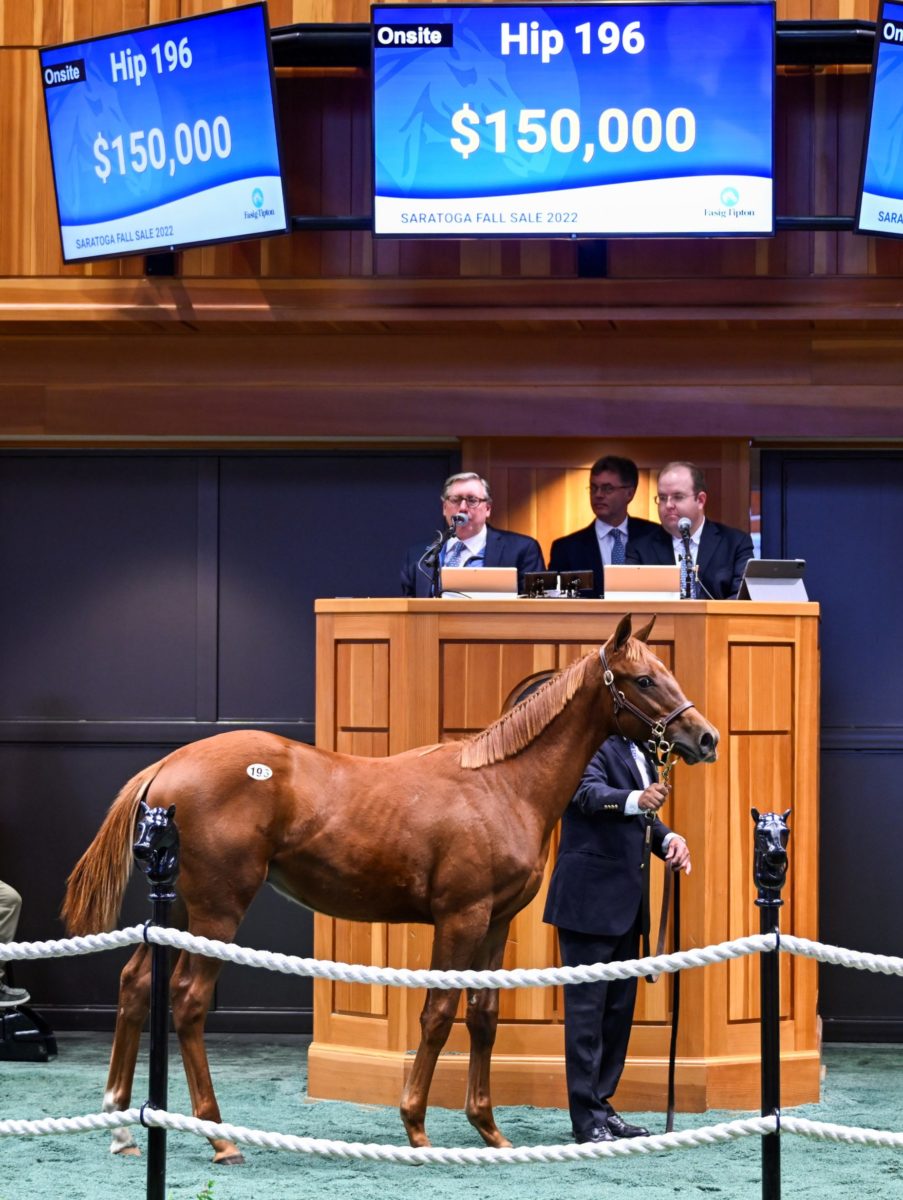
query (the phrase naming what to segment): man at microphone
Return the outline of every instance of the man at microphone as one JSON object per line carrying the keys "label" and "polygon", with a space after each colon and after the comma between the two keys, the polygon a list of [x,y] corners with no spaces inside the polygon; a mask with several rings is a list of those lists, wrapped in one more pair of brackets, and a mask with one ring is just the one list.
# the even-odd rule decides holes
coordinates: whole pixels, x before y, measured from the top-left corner
{"label": "man at microphone", "polygon": [[657,501],[661,526],[630,540],[626,560],[642,564],[670,564],[675,562],[682,566],[682,595],[687,598],[710,599],[731,599],[737,597],[745,564],[753,555],[753,543],[747,532],[705,518],[707,494],[703,471],[692,462],[678,461],[666,464],[659,473]]}
{"label": "man at microphone", "polygon": [[473,471],[451,475],[445,482],[441,496],[444,528],[431,546],[417,545],[408,550],[401,571],[402,595],[424,597],[432,596],[435,582],[441,566],[482,567],[517,567],[518,587],[522,592],[524,572],[543,571],[545,566],[541,548],[535,539],[513,532],[497,529],[488,524],[492,501],[488,482]]}

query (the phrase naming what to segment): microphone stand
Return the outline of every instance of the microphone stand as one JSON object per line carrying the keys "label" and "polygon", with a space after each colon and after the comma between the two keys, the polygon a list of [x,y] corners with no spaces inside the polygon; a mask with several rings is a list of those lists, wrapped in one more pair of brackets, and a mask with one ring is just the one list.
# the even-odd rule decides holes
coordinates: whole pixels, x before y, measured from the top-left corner
{"label": "microphone stand", "polygon": [[436,537],[421,557],[418,563],[418,568],[431,576],[431,595],[436,598],[442,595],[441,584],[440,562],[442,549],[455,533],[457,526],[453,521],[444,531],[436,531]]}
{"label": "microphone stand", "polygon": [[681,571],[681,599],[693,599],[693,589],[692,582],[694,565],[692,561],[692,553],[689,533],[684,532],[682,535],[684,554],[684,565],[685,569]]}

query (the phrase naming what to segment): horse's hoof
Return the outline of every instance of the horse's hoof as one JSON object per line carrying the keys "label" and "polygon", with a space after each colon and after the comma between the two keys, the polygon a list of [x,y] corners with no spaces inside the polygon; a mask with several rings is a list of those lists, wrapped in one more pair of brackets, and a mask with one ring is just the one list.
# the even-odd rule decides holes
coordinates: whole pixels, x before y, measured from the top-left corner
{"label": "horse's hoof", "polygon": [[492,1132],[480,1130],[481,1135],[488,1147],[496,1149],[512,1148],[513,1144],[497,1129]]}
{"label": "horse's hoof", "polygon": [[216,1165],[236,1166],[245,1164],[244,1156],[239,1152],[227,1153],[222,1158],[215,1154],[213,1161]]}

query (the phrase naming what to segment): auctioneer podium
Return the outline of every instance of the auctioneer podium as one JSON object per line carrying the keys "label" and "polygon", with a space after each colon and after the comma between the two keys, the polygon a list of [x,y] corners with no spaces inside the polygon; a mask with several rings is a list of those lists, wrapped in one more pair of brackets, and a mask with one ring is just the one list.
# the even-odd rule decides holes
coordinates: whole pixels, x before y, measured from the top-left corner
{"label": "auctioneer podium", "polygon": [[[685,693],[721,732],[717,764],[675,767],[664,821],[688,838],[694,870],[682,879],[680,948],[700,947],[760,931],[752,873],[752,805],[762,810],[791,810],[788,878],[780,918],[782,930],[811,939],[817,937],[818,753],[818,604],[685,601],[335,599],[317,601],[317,745],[373,757],[469,735],[492,722],[517,684],[537,670],[561,667],[605,641],[625,611],[633,613],[635,629],[656,614],[651,645],[675,673]],[[314,986],[314,1038],[309,1057],[310,1096],[396,1105],[418,1044],[423,991],[318,980]],[[759,1107],[758,955],[683,972],[675,1098],[680,1111]],[[503,990],[491,1082],[494,1103],[565,1107],[561,988]],[[816,1014],[817,963],[794,956],[781,956],[782,1095],[785,1106],[819,1099],[819,1031]],[[615,1103],[628,1110],[661,1110],[665,1103],[672,979],[666,975],[652,986],[641,980],[626,1070]],[[353,923],[316,916],[315,957],[357,963],[421,969],[429,965],[430,927]],[[555,930],[541,922],[546,888],[555,842],[541,893],[512,923],[504,965],[509,968],[558,965]],[[433,1078],[431,1103],[455,1107],[463,1105],[469,1040],[460,1013]],[[657,914],[663,867],[653,859],[653,913]]]}

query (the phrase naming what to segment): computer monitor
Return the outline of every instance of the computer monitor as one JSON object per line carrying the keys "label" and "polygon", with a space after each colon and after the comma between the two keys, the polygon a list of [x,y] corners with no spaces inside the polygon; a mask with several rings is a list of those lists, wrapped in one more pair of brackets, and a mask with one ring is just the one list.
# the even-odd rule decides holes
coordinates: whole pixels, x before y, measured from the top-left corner
{"label": "computer monitor", "polygon": [[552,598],[560,598],[591,597],[593,586],[593,569],[582,571],[571,570],[560,572],[555,571],[527,572],[524,576],[524,595],[529,598],[547,597]]}
{"label": "computer monitor", "polygon": [[441,570],[442,595],[451,598],[516,598],[518,591],[517,567],[464,567],[444,566]]}
{"label": "computer monitor", "polygon": [[609,564],[604,567],[605,598],[625,600],[679,600],[681,595],[680,566],[676,564],[668,565]]}
{"label": "computer monitor", "polygon": [[783,560],[753,559],[747,561],[737,598],[759,601],[808,601],[809,597],[803,582],[803,578],[806,562],[801,559]]}

